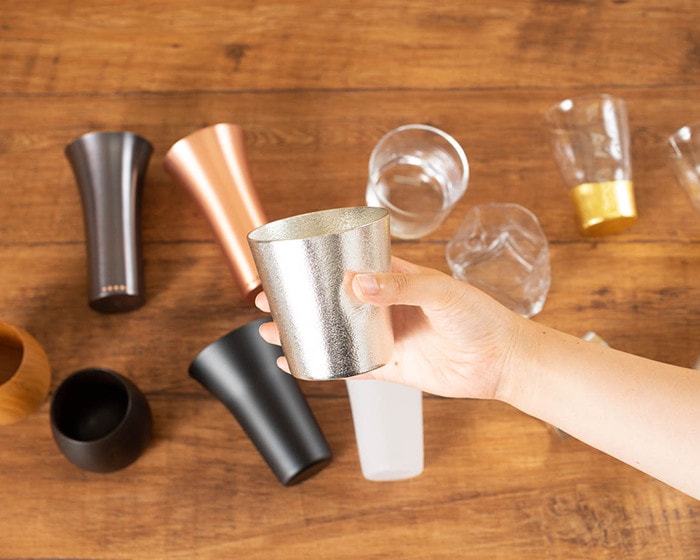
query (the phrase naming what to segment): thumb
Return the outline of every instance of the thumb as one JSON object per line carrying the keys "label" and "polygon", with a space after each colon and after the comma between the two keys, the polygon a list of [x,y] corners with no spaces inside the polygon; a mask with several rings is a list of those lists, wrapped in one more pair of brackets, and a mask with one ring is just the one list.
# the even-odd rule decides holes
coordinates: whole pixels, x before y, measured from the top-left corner
{"label": "thumb", "polygon": [[456,281],[447,275],[437,271],[410,273],[401,272],[387,273],[357,273],[352,280],[352,288],[356,297],[362,301],[380,306],[395,305],[411,305],[433,310],[443,309],[454,303],[459,297],[461,286],[455,286]]}

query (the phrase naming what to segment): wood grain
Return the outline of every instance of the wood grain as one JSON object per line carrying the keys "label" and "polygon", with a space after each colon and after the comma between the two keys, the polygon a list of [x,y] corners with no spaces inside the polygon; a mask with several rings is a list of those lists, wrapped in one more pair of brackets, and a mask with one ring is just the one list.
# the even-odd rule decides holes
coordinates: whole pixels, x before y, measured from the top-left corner
{"label": "wood grain", "polygon": [[[187,375],[187,367],[201,347],[261,314],[242,302],[209,228],[189,197],[162,169],[163,154],[181,136],[218,121],[243,125],[252,176],[269,219],[325,208],[363,204],[369,153],[386,130],[410,122],[430,123],[451,133],[465,147],[472,171],[467,193],[437,232],[418,242],[393,241],[395,255],[447,272],[445,246],[469,208],[484,202],[517,202],[536,213],[550,242],[552,287],[543,311],[534,320],[577,335],[593,329],[617,349],[688,367],[700,352],[700,220],[665,164],[665,138],[677,128],[700,117],[700,13],[690,0],[455,2],[367,2],[169,0],[31,3],[3,0],[0,11],[0,319],[26,329],[44,346],[53,368],[52,391],[72,371],[94,365],[115,369],[135,381],[146,393],[155,415],[155,440],[144,456],[126,470],[104,476],[80,471],[62,458],[51,439],[48,420],[49,402],[20,423],[0,430],[0,559],[273,558],[686,559],[700,557],[700,509],[697,502],[501,403],[424,397],[426,472],[409,482],[371,483],[361,477],[345,386],[341,383],[300,383],[335,455],[331,466],[297,488],[281,488],[232,416]],[[148,302],[136,312],[110,317],[87,308],[85,252],[80,200],[62,149],[79,134],[94,130],[131,130],[155,145],[144,191],[142,229]],[[550,105],[570,95],[600,91],[618,94],[628,101],[639,222],[623,234],[594,240],[581,237],[544,133],[541,116]]]}

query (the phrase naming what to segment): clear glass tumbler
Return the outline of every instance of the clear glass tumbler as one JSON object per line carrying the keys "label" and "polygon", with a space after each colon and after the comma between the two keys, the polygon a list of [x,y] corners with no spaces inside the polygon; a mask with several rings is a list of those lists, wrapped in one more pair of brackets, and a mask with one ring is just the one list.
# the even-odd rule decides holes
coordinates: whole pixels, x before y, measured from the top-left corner
{"label": "clear glass tumbler", "polygon": [[383,207],[390,212],[390,227],[392,236],[404,239],[416,239],[427,235],[437,229],[457,202],[465,193],[469,177],[469,164],[463,149],[456,140],[441,130],[427,125],[412,124],[399,127],[386,134],[373,149],[369,162],[369,176],[366,193],[366,201],[369,206]]}
{"label": "clear glass tumbler", "polygon": [[613,234],[627,229],[636,221],[637,213],[633,188],[629,129],[626,104],[623,99],[606,94],[595,94],[566,99],[552,106],[544,115],[557,164],[569,190],[569,196],[575,208],[579,227],[585,236],[594,236]]}
{"label": "clear glass tumbler", "polygon": [[484,204],[475,206],[467,213],[454,237],[449,242],[446,249],[446,257],[454,277],[474,285],[517,313],[525,317],[533,316],[542,310],[551,284],[548,242],[534,214],[522,206],[515,204]]}
{"label": "clear glass tumbler", "polygon": [[679,185],[686,193],[695,209],[700,210],[700,122],[686,125],[674,132],[668,139],[669,149],[668,162],[675,175]]}

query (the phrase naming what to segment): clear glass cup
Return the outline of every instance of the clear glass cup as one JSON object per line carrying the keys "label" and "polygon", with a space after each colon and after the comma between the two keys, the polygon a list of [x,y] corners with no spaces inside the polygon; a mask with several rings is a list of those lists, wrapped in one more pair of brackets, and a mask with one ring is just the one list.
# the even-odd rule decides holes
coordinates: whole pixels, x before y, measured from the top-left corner
{"label": "clear glass cup", "polygon": [[369,162],[369,175],[366,193],[367,205],[385,208],[390,214],[390,227],[392,236],[404,239],[417,239],[425,236],[437,229],[457,202],[465,193],[469,177],[469,165],[464,151],[456,140],[441,130],[427,125],[409,124],[395,129],[386,134],[373,149]]}
{"label": "clear glass cup", "polygon": [[533,316],[542,311],[551,283],[548,241],[535,215],[524,207],[516,204],[493,204],[476,205],[467,213],[455,235],[446,246],[446,258],[454,277],[474,285],[517,313],[525,317]]}
{"label": "clear glass cup", "polygon": [[675,175],[679,185],[686,193],[695,209],[700,211],[700,122],[686,125],[674,132],[668,139],[669,150],[668,159],[669,164]]}
{"label": "clear glass cup", "polygon": [[593,94],[566,99],[551,107],[544,115],[554,153],[554,158],[569,189],[569,195],[575,209],[579,226],[585,236],[594,236],[613,234],[627,229],[636,221],[637,213],[634,194],[630,153],[630,137],[626,104],[623,99],[606,94]]}

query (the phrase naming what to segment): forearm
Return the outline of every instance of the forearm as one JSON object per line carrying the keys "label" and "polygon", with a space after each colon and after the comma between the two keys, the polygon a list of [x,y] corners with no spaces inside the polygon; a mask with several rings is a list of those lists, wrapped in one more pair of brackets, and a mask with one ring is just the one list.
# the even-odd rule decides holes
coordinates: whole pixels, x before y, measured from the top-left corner
{"label": "forearm", "polygon": [[699,499],[700,491],[700,372],[657,362],[599,346],[531,322],[523,323],[523,335],[516,351],[511,355],[507,373],[498,397],[524,412],[552,424],[573,436]]}

